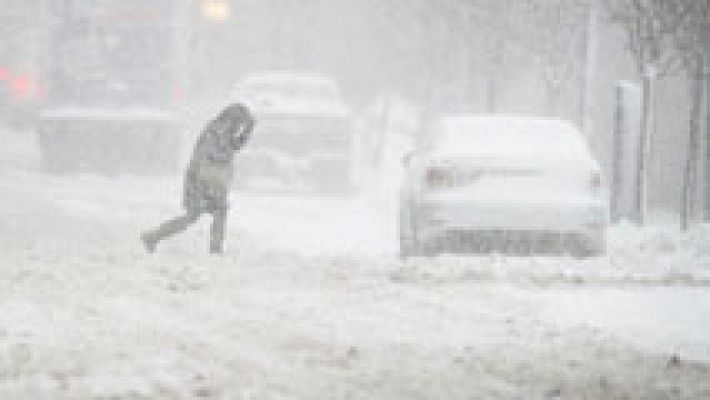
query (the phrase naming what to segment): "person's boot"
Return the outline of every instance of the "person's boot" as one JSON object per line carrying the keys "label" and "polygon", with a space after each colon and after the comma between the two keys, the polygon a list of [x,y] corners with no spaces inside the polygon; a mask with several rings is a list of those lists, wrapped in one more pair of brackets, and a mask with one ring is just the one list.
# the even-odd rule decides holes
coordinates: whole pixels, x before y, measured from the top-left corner
{"label": "person's boot", "polygon": [[140,238],[147,252],[153,254],[156,250],[158,241],[156,237],[155,239],[155,235],[150,232],[145,232],[141,233]]}

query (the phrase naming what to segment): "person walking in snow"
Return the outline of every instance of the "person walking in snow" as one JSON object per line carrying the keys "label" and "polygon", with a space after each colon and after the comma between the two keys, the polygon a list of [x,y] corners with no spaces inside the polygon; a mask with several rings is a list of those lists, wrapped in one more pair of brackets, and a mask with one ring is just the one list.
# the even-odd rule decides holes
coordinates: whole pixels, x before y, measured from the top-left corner
{"label": "person walking in snow", "polygon": [[210,234],[210,252],[217,255],[223,251],[224,232],[229,205],[228,200],[233,174],[233,160],[235,153],[243,147],[251,135],[255,122],[250,110],[242,103],[235,103],[228,106],[206,125],[195,145],[184,176],[183,193],[183,202],[184,214],[161,224],[157,228],[143,232],[140,237],[147,251],[153,253],[160,241],[182,231],[195,222],[205,213],[212,214]]}

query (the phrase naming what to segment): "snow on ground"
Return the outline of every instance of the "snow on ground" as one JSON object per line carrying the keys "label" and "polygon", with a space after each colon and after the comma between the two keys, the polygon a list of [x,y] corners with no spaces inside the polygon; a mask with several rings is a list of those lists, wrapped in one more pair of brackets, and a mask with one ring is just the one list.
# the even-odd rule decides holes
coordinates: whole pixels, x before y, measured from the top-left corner
{"label": "snow on ground", "polygon": [[641,230],[628,226],[614,228],[609,256],[591,260],[492,256],[466,258],[449,256],[400,262],[395,256],[394,203],[381,182],[378,190],[355,198],[306,198],[262,196],[252,193],[235,193],[226,254],[220,258],[207,256],[207,221],[162,246],[154,256],[143,253],[137,232],[179,212],[180,179],[81,176],[55,177],[41,174],[28,163],[0,160],[0,399],[254,399],[685,398],[710,398],[710,372],[707,308],[710,303],[706,226],[684,236],[666,225]]}
{"label": "snow on ground", "polygon": [[671,353],[675,353],[687,359],[710,361],[710,347],[707,343],[708,329],[710,325],[710,305],[707,288],[689,287],[618,288],[608,287],[603,289],[595,288],[554,288],[535,293],[530,299],[539,305],[544,320],[553,321],[557,327],[588,327],[612,331],[625,341],[637,344],[650,351],[662,348]]}

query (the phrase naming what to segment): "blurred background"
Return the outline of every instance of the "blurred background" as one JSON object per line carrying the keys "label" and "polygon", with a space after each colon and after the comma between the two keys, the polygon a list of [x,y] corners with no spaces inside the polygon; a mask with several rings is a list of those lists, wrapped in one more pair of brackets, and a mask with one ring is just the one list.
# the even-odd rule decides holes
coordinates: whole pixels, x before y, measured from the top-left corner
{"label": "blurred background", "polygon": [[[421,0],[299,0],[262,0],[96,1],[89,5],[77,1],[5,0],[0,10],[2,41],[0,45],[0,116],[2,123],[30,134],[38,128],[38,116],[51,105],[81,102],[66,87],[71,78],[82,82],[84,100],[96,103],[96,96],[115,104],[140,98],[163,109],[177,110],[192,133],[228,98],[235,84],[247,73],[264,70],[314,71],[338,80],[346,100],[359,120],[376,119],[390,99],[415,112],[419,122],[443,112],[510,113],[563,117],[582,127],[606,174],[611,176],[615,117],[615,87],[624,80],[640,84],[639,55],[627,30],[633,2],[514,0],[452,0],[444,3]],[[648,193],[651,206],[678,209],[678,192],[666,188],[682,188],[688,143],[693,77],[685,71],[682,56],[655,80],[653,102],[653,128],[648,159]],[[77,40],[101,42],[112,56],[84,54],[98,51],[98,47],[76,45]],[[663,15],[672,15],[674,2],[648,2]],[[664,38],[654,51],[662,61],[671,50]],[[92,80],[112,89],[91,95]],[[130,81],[143,92],[120,86]]]}
{"label": "blurred background", "polygon": [[[710,0],[1,0],[0,13],[0,399],[438,399],[491,398],[706,399],[710,397],[710,101]],[[210,217],[153,250],[140,233],[182,212],[183,176],[196,137],[221,108],[234,101],[245,101],[256,115],[256,131],[236,156],[224,254],[209,255]]]}

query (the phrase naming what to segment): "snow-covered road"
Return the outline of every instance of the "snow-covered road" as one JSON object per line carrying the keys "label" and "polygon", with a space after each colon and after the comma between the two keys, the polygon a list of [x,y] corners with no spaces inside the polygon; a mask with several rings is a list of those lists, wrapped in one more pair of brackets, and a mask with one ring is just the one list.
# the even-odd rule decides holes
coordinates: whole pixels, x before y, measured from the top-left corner
{"label": "snow-covered road", "polygon": [[677,398],[710,398],[710,342],[708,253],[703,229],[681,238],[663,227],[640,232],[628,226],[615,229],[609,257],[580,261],[565,258],[443,257],[402,262],[396,259],[392,203],[387,196],[371,194],[352,199],[277,197],[235,193],[226,255],[218,257],[207,256],[207,221],[160,247],[157,254],[145,255],[136,236],[139,231],[179,211],[179,179],[156,179],[46,176],[19,162],[0,166],[0,399],[266,399]]}
{"label": "snow-covered road", "polygon": [[551,321],[561,327],[586,327],[606,332],[650,351],[663,351],[677,354],[684,358],[710,362],[710,290],[706,287],[639,287],[612,288],[555,288],[535,292],[530,299],[538,305],[544,321]]}

